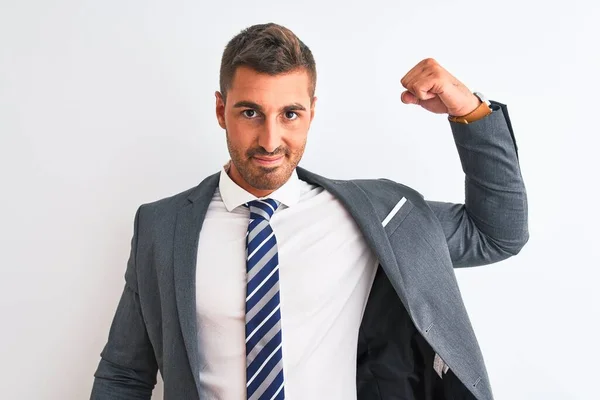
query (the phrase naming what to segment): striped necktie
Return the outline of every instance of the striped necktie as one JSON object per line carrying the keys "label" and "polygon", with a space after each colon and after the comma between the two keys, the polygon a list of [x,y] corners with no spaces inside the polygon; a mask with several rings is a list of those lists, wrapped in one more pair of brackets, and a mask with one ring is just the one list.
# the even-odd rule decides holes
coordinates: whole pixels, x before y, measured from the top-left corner
{"label": "striped necktie", "polygon": [[247,257],[246,323],[246,372],[247,400],[279,400],[284,399],[284,382],[282,352],[282,340],[279,287],[279,268],[276,237],[269,223],[270,219],[280,203],[272,199],[250,201],[247,205],[250,210],[250,218],[246,241]]}

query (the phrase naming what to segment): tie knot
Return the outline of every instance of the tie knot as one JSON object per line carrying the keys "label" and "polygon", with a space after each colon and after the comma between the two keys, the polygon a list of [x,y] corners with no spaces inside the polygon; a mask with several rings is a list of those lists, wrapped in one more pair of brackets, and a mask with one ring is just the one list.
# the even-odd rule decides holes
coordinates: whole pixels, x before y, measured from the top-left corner
{"label": "tie knot", "polygon": [[264,199],[262,200],[256,200],[248,202],[247,205],[250,210],[250,218],[255,219],[259,218],[264,220],[269,221],[275,211],[281,203],[273,199]]}

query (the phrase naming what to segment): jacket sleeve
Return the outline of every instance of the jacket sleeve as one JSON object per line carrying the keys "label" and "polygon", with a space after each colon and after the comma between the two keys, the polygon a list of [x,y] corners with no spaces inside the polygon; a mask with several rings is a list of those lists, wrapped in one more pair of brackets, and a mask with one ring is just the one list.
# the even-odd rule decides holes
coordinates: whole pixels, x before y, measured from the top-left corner
{"label": "jacket sleeve", "polygon": [[131,241],[131,250],[125,275],[125,286],[110,329],[108,340],[101,354],[101,359],[94,375],[94,381],[91,396],[91,400],[150,400],[153,389],[156,383],[157,369],[157,364],[152,346],[147,333],[140,305],[139,295],[137,291],[136,260],[136,255],[138,236],[139,217],[142,206],[136,211],[133,237]]}
{"label": "jacket sleeve", "polygon": [[493,113],[484,118],[469,124],[450,122],[453,135],[465,176],[465,204],[459,204],[431,201],[426,201],[439,221],[445,234],[454,267],[469,267],[494,263],[517,254],[528,241],[527,198],[518,158],[518,151],[506,105],[491,101]]}

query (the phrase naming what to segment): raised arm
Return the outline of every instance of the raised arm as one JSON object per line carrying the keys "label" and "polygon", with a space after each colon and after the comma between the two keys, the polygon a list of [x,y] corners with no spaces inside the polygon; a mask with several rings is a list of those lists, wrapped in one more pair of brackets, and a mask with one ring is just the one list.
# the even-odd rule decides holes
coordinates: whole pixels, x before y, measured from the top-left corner
{"label": "raised arm", "polygon": [[[491,102],[492,112],[469,123],[449,122],[465,175],[465,204],[431,201],[427,202],[437,217],[444,231],[454,267],[469,267],[488,264],[500,261],[518,253],[528,240],[527,196],[519,165],[517,146],[506,105],[496,102]],[[402,101],[409,104],[417,104],[434,113],[446,113],[452,116],[468,116],[481,105],[481,101],[431,58],[420,63],[403,78],[402,83],[407,89],[402,95]]]}

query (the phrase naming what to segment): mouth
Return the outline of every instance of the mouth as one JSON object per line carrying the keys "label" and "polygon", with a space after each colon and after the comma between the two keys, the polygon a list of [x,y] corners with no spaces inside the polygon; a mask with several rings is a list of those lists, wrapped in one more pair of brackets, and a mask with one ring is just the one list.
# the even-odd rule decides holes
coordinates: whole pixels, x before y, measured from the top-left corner
{"label": "mouth", "polygon": [[262,157],[254,156],[253,159],[256,162],[260,165],[265,166],[275,166],[280,164],[284,158],[283,154],[282,156],[274,157]]}

